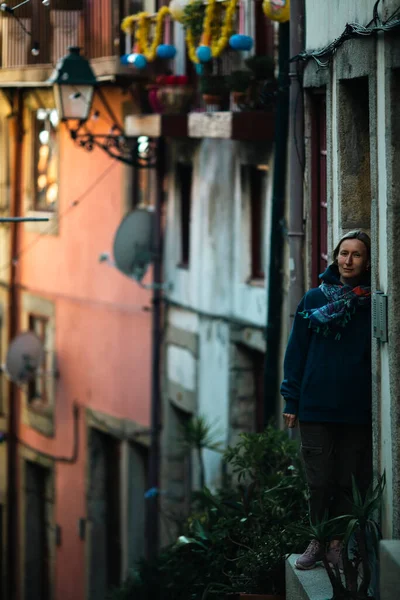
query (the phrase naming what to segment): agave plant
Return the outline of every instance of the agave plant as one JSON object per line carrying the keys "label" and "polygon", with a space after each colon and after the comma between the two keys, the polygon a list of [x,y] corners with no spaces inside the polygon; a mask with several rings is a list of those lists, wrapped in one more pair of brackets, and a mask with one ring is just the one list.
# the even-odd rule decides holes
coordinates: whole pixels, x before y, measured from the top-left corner
{"label": "agave plant", "polygon": [[199,468],[200,488],[205,487],[205,468],[203,456],[203,450],[205,449],[212,450],[216,452],[221,452],[222,442],[215,439],[218,433],[213,426],[209,424],[204,416],[200,415],[193,417],[182,426],[182,442],[184,447],[188,450],[193,450],[197,453]]}
{"label": "agave plant", "polygon": [[316,539],[323,545],[333,538],[343,538],[343,567],[344,581],[338,566],[331,567],[324,554],[323,562],[333,589],[333,600],[374,600],[374,596],[370,592],[373,567],[377,565],[379,540],[382,538],[379,526],[374,517],[381,504],[383,491],[385,486],[385,475],[384,473],[375,486],[371,482],[364,499],[353,476],[352,481],[352,501],[350,514],[327,520],[326,515],[323,520],[314,524],[296,527],[296,531],[302,531],[307,537]]}

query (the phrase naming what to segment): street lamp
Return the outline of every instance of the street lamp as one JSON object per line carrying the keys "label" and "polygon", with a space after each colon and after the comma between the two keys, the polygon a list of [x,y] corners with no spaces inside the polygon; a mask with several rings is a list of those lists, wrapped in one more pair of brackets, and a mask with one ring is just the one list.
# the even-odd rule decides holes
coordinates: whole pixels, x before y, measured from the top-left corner
{"label": "street lamp", "polygon": [[56,68],[48,81],[53,84],[57,109],[59,113],[60,120],[65,121],[74,120],[78,120],[83,123],[87,121],[91,109],[96,82],[96,78],[88,60],[80,55],[80,48],[76,47],[69,47],[69,53],[60,60]]}
{"label": "street lamp", "polygon": [[[153,168],[157,166],[158,156],[158,145],[157,140],[148,138],[145,146],[139,138],[127,137],[122,128],[118,123],[112,110],[97,84],[96,77],[88,60],[80,54],[80,47],[69,47],[69,53],[60,60],[48,81],[54,88],[56,105],[60,120],[66,124],[71,138],[79,147],[91,151],[96,147],[100,148],[111,157],[136,168]],[[92,133],[86,125],[89,119],[95,92],[114,123],[108,133]]]}

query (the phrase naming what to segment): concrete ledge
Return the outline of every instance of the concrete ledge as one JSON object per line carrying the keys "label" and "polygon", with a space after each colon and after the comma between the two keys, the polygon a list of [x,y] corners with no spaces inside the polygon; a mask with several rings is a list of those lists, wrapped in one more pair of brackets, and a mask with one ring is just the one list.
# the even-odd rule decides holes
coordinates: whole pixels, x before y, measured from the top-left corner
{"label": "concrete ledge", "polygon": [[380,542],[380,600],[393,600],[399,597],[400,593],[400,540],[385,540]]}
{"label": "concrete ledge", "polygon": [[295,561],[299,555],[292,554],[286,561],[286,600],[330,600],[332,597],[332,588],[327,574],[324,568],[320,566],[308,571],[302,571],[295,569],[294,565]]}
{"label": "concrete ledge", "polygon": [[125,132],[128,137],[149,136],[147,137],[198,138],[232,139],[242,141],[261,141],[265,144],[266,140],[272,142],[274,134],[274,115],[272,111],[252,111],[235,113],[226,111],[211,113],[167,114],[134,114],[125,116]]}

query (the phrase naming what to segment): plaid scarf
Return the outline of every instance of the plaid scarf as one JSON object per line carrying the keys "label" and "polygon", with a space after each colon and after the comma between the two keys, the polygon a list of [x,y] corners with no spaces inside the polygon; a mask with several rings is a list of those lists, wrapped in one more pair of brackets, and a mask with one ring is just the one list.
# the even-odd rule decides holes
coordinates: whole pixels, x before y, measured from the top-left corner
{"label": "plaid scarf", "polygon": [[334,333],[337,341],[341,338],[340,328],[344,328],[356,311],[358,307],[363,306],[370,305],[371,301],[371,288],[366,286],[358,286],[353,288],[347,285],[342,285],[328,284],[323,282],[319,287],[329,302],[320,308],[306,309],[300,315],[304,318],[309,320],[309,327],[318,333],[322,333],[325,337]]}

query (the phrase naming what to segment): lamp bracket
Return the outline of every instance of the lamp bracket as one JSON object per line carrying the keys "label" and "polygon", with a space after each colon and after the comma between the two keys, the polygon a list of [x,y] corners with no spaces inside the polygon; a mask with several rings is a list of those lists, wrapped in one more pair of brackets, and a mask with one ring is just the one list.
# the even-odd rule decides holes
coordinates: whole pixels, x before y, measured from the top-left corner
{"label": "lamp bracket", "polygon": [[106,152],[109,156],[127,165],[141,169],[154,168],[158,166],[158,146],[156,138],[146,138],[147,141],[144,142],[138,138],[128,137],[117,127],[112,128],[116,133],[99,134],[95,134],[84,128],[84,123],[79,123],[78,127],[74,129],[67,124],[68,130],[71,138],[78,146],[90,152],[96,147],[101,149]]}

